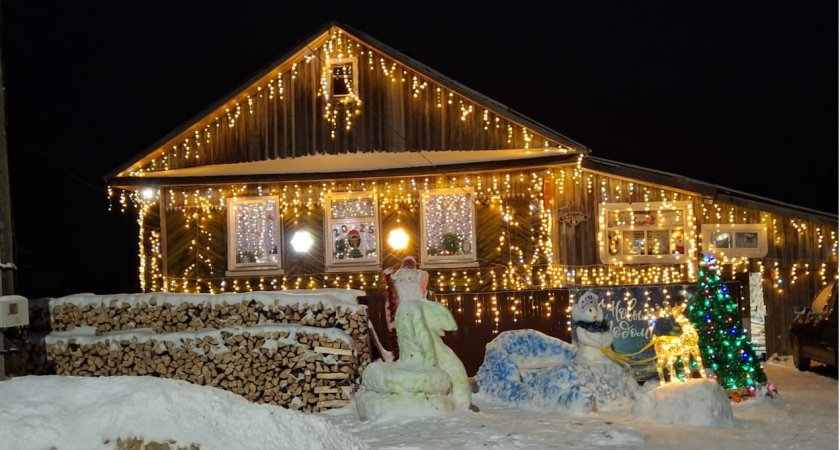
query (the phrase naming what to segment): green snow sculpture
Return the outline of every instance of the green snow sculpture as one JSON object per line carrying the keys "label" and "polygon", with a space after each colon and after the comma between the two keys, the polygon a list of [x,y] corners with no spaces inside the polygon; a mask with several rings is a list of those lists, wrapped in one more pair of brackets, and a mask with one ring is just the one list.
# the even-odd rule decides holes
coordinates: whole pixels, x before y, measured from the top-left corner
{"label": "green snow sculpture", "polygon": [[429,415],[448,411],[469,409],[471,404],[471,392],[465,368],[460,360],[441,338],[445,331],[457,331],[457,325],[449,309],[441,304],[426,299],[426,288],[428,281],[428,272],[417,269],[415,260],[409,256],[403,261],[399,270],[391,277],[400,302],[395,317],[396,332],[400,343],[400,356],[396,362],[375,362],[368,366],[362,377],[363,392],[356,397],[356,407],[362,420],[376,419],[385,416]]}

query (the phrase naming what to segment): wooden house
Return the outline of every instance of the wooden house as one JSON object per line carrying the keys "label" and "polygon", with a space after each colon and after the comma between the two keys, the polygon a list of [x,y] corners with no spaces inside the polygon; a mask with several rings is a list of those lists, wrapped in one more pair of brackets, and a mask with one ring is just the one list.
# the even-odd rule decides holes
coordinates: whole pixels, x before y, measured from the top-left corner
{"label": "wooden house", "polygon": [[484,346],[500,330],[531,327],[568,340],[566,317],[570,290],[580,287],[648,286],[655,290],[695,283],[698,260],[711,251],[725,263],[727,277],[740,282],[745,320],[749,317],[749,298],[764,298],[768,354],[790,352],[787,328],[795,305],[806,304],[819,286],[837,277],[838,217],[675,175],[597,158],[583,145],[452,80],[350,27],[330,22],[237,88],[106,176],[114,198],[139,214],[139,280],[143,291],[214,292],[342,287],[366,290],[373,306],[385,288],[383,269],[396,266],[405,255],[413,255],[430,274],[430,289],[454,311],[461,328],[448,339],[472,374],[481,362]]}

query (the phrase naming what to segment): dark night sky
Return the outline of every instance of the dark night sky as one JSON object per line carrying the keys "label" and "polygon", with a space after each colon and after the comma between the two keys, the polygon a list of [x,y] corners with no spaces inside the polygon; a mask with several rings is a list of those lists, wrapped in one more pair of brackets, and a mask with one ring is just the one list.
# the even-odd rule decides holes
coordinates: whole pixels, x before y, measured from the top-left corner
{"label": "dark night sky", "polygon": [[102,177],[240,83],[327,20],[338,19],[494,99],[588,146],[596,156],[674,173],[790,203],[836,214],[838,210],[838,11],[836,2],[611,2],[506,2],[502,8],[491,2],[382,2],[213,2],[58,2],[7,0],[2,4],[3,46],[12,188],[22,294],[30,297],[137,291],[136,225],[131,215],[109,212]]}

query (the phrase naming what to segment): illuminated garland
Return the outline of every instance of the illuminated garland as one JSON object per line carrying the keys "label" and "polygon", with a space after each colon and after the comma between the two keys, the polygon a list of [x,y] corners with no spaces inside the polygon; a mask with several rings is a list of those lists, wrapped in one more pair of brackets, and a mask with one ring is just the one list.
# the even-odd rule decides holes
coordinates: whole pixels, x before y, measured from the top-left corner
{"label": "illuminated garland", "polygon": [[[605,177],[582,171],[580,158],[577,164],[549,169],[446,176],[423,176],[381,180],[349,180],[325,182],[245,185],[193,188],[167,188],[164,205],[167,211],[176,211],[184,216],[186,229],[195,229],[195,239],[190,248],[195,260],[178,274],[172,273],[163,280],[159,240],[141,228],[139,245],[141,288],[145,291],[157,289],[187,292],[222,292],[263,289],[335,287],[385,289],[381,283],[373,281],[374,273],[344,274],[296,274],[285,277],[226,278],[217,268],[226,266],[226,261],[215,261],[208,254],[208,242],[226,238],[214,235],[203,225],[225,210],[226,199],[233,197],[277,195],[281,217],[297,219],[323,207],[325,199],[330,194],[369,192],[380,209],[380,214],[396,213],[398,224],[402,213],[415,211],[420,205],[420,194],[426,190],[446,188],[456,191],[469,186],[473,200],[495,211],[503,221],[502,239],[496,249],[497,253],[508,255],[502,265],[481,260],[482,268],[450,271],[431,271],[430,288],[438,292],[470,292],[478,290],[522,290],[583,286],[645,285],[694,282],[696,275],[691,266],[684,264],[623,264],[561,265],[554,262],[554,212],[553,195],[578,188],[580,181],[591,179],[603,184]],[[769,274],[778,293],[782,293],[785,286],[800,283],[803,278],[815,274],[823,285],[836,276],[837,233],[791,220],[790,225],[803,234],[803,238],[812,237],[826,259],[822,261],[800,261],[788,269],[781,269],[776,260],[771,268],[764,266],[773,259],[754,260],[760,272]],[[628,183],[626,189],[608,189],[610,202],[634,202],[639,195],[646,199],[666,202],[694,200],[691,195],[671,193],[636,183]],[[143,227],[149,209],[158,207],[160,192],[153,190],[147,199],[141,192],[110,192],[125,212],[131,203],[137,207],[138,223]],[[722,257],[722,263],[731,264],[732,274],[750,271],[750,259]],[[521,248],[513,242],[511,231],[515,229],[523,230],[533,244],[528,248]],[[529,198],[529,211],[516,211],[510,201],[514,198]],[[700,214],[706,218],[717,205],[702,205]],[[699,236],[692,236],[686,244],[688,248],[699,248]],[[728,217],[745,220],[760,214],[733,214]],[[777,222],[768,213],[760,213],[762,223]],[[359,208],[363,204],[357,202],[345,207]],[[767,233],[781,233],[771,226]]]}

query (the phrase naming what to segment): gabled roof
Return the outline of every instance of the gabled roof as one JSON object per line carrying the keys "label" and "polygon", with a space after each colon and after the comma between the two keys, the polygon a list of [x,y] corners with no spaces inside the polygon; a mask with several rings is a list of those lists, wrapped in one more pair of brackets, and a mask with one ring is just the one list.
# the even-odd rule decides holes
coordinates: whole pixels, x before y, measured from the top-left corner
{"label": "gabled roof", "polygon": [[106,180],[126,177],[130,169],[151,158],[154,152],[171,144],[201,123],[206,122],[225,108],[246,100],[246,92],[265,80],[280,67],[290,64],[290,61],[313,53],[312,49],[318,47],[328,39],[332,30],[339,29],[348,36],[363,43],[373,49],[400,63],[410,70],[454,92],[481,107],[490,110],[497,115],[536,133],[540,136],[557,143],[568,148],[570,153],[590,154],[590,150],[585,146],[533,120],[510,108],[475,91],[453,80],[367,35],[349,26],[332,21],[323,25],[281,56],[267,65],[236,88],[127,161],[105,176]]}
{"label": "gabled roof", "polygon": [[502,114],[523,125],[549,138],[574,148],[577,153],[590,154],[591,150],[582,144],[555,131],[529,118],[497,101],[491,99],[419,62],[367,35],[347,25],[334,23],[350,35],[369,44],[376,49],[438,83],[458,92],[478,104]]}

